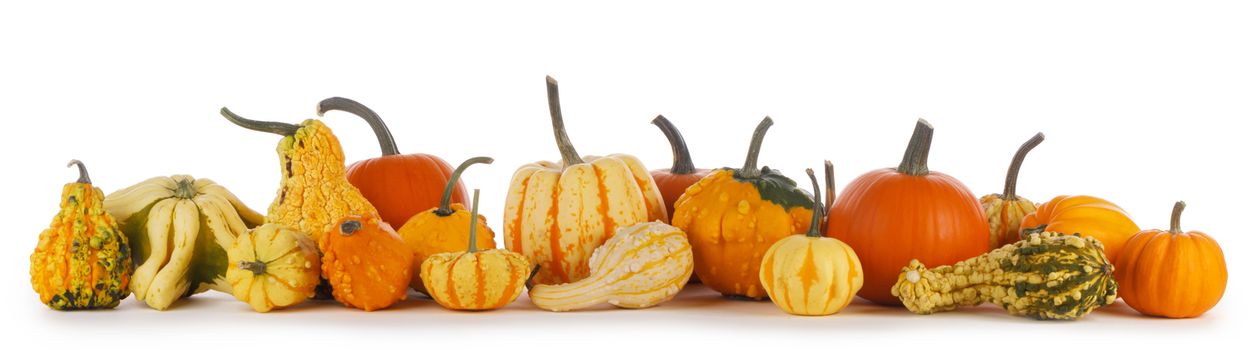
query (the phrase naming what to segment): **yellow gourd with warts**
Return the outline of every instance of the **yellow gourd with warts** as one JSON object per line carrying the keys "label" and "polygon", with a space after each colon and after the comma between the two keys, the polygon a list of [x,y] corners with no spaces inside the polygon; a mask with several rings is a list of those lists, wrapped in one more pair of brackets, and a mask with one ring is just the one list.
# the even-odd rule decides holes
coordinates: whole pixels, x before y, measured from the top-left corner
{"label": "yellow gourd with warts", "polygon": [[[478,250],[478,221],[473,224],[466,220],[465,225],[469,227],[468,248],[462,252],[447,252],[434,254],[421,263],[420,277],[427,289],[427,293],[443,307],[454,310],[487,310],[501,308],[513,302],[521,293],[532,268],[528,259],[520,254],[503,249]],[[478,217],[479,189],[473,191],[472,208],[469,217]]]}

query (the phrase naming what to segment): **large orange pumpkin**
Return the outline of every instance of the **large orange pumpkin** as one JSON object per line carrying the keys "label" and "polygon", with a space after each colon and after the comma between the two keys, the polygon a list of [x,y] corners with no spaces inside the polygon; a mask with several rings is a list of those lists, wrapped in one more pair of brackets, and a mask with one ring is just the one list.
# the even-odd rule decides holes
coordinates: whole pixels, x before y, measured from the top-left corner
{"label": "large orange pumpkin", "polygon": [[857,252],[865,273],[865,283],[858,295],[879,304],[901,305],[900,300],[891,295],[890,289],[896,282],[901,269],[914,258],[926,265],[949,265],[987,252],[989,229],[981,206],[969,189],[958,180],[946,174],[929,170],[927,162],[933,131],[931,124],[920,119],[899,167],[875,170],[858,177],[847,186],[831,208],[827,235],[845,242]]}
{"label": "large orange pumpkin", "polygon": [[[408,219],[420,212],[439,205],[446,185],[454,169],[442,159],[434,155],[417,153],[409,154],[400,154],[391,133],[377,113],[357,102],[343,97],[333,97],[319,102],[317,109],[318,116],[333,110],[343,111],[359,116],[369,124],[375,133],[382,150],[382,157],[359,161],[348,167],[346,176],[349,182],[358,189],[377,210],[384,221],[396,227],[404,225]],[[451,199],[453,203],[464,203],[468,201],[465,186],[458,180],[454,187]]]}
{"label": "large orange pumpkin", "polygon": [[687,188],[699,181],[710,173],[710,169],[696,168],[693,162],[685,141],[678,128],[663,116],[659,115],[651,122],[661,130],[668,140],[672,150],[673,162],[671,168],[651,170],[651,174],[659,189],[666,206],[669,217],[674,218],[674,204]]}
{"label": "large orange pumpkin", "polygon": [[1122,248],[1131,237],[1140,231],[1139,227],[1134,223],[1123,209],[1113,203],[1097,197],[1080,195],[1078,196],[1059,196],[1039,206],[1036,212],[1023,217],[1021,226],[1023,231],[1041,231],[1068,233],[1078,233],[1083,236],[1093,236],[1104,244],[1107,257],[1112,261],[1116,261]]}
{"label": "large orange pumpkin", "polygon": [[1146,315],[1174,318],[1188,318],[1200,316],[1217,304],[1224,294],[1228,276],[1224,255],[1221,248],[1214,239],[1202,232],[1182,230],[1180,224],[1181,214],[1185,206],[1184,202],[1177,202],[1174,208],[1170,231],[1148,230],[1137,233],[1124,246],[1116,263],[1115,278],[1119,285],[1118,293],[1129,306]]}

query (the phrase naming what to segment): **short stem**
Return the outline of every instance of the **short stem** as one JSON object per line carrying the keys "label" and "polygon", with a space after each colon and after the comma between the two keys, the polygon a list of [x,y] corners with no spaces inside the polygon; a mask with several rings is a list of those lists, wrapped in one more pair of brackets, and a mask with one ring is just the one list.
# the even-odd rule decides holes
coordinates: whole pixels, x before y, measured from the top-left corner
{"label": "short stem", "polygon": [[824,177],[826,186],[825,193],[826,198],[823,207],[825,215],[828,215],[828,219],[823,221],[822,229],[825,233],[829,224],[829,212],[825,212],[832,208],[836,196],[833,164],[828,160],[824,160]]}
{"label": "short stem", "polygon": [[470,166],[474,164],[491,164],[494,160],[489,157],[475,157],[467,160],[462,163],[452,172],[444,190],[439,206],[434,213],[440,216],[447,216],[454,213],[450,206],[452,194],[459,181],[461,174]]}
{"label": "short stem", "polygon": [[175,197],[183,199],[193,199],[196,195],[197,192],[195,188],[194,181],[189,178],[187,179],[182,179],[176,182],[176,186],[174,194]]}
{"label": "short stem", "polygon": [[675,125],[662,115],[658,115],[651,123],[655,125],[661,130],[668,140],[672,148],[673,162],[669,172],[673,174],[691,174],[695,172],[695,167],[690,155],[688,148],[683,137]]}
{"label": "short stem", "polygon": [[813,210],[811,224],[806,236],[811,237],[823,237],[819,229],[821,225],[824,209],[819,208],[820,203],[822,203],[821,194],[821,190],[813,169],[807,167],[806,172],[811,181],[813,189]]}
{"label": "short stem", "polygon": [[92,184],[85,166],[81,161],[75,159],[70,161],[66,166],[69,167],[77,166],[79,171],[79,177],[76,182],[84,184]]}
{"label": "short stem", "polygon": [[1044,141],[1044,133],[1038,133],[1020,146],[1011,163],[1006,177],[1004,190],[1002,195],[1005,199],[1012,200],[1017,199],[1016,192],[1016,187],[1019,171],[1024,161],[1027,154],[1034,148]]}
{"label": "short stem", "polygon": [[535,286],[534,281],[535,276],[539,273],[541,266],[542,265],[536,264],[533,268],[529,275],[524,283],[524,285],[528,290],[533,288]]}
{"label": "short stem", "polygon": [[469,253],[474,253],[478,251],[476,242],[477,238],[478,215],[479,199],[479,189],[475,189],[473,192],[473,196],[470,219],[470,228],[469,241],[467,251]]}
{"label": "short stem", "polygon": [[1186,206],[1186,203],[1182,201],[1178,201],[1174,206],[1170,223],[1170,232],[1174,234],[1179,234],[1183,232],[1180,225],[1181,217],[1182,213]]}
{"label": "short stem", "polygon": [[756,178],[760,177],[761,173],[757,166],[761,146],[767,131],[773,125],[773,121],[768,115],[759,124],[756,128],[753,134],[745,163],[740,172],[741,178]]}
{"label": "short stem", "polygon": [[340,226],[340,234],[343,236],[350,236],[362,228],[362,223],[357,220],[350,220],[343,222]]}
{"label": "short stem", "polygon": [[552,126],[557,144],[562,157],[563,167],[584,163],[571,142],[566,132],[560,105],[558,86],[557,81],[550,76],[546,77],[549,108],[552,121]]}
{"label": "short stem", "polygon": [[258,121],[245,118],[235,114],[225,107],[220,110],[221,115],[233,123],[241,127],[252,130],[276,134],[283,136],[294,136],[300,127],[296,125],[278,122]]}
{"label": "short stem", "polygon": [[383,156],[400,155],[394,139],[389,129],[378,114],[359,102],[350,99],[339,97],[331,97],[320,102],[317,106],[317,116],[323,116],[325,112],[336,110],[347,112],[355,115],[365,120],[373,130],[380,146],[381,150]]}
{"label": "short stem", "polygon": [[924,119],[919,119],[906,151],[902,160],[897,169],[898,172],[914,176],[923,176],[929,174],[927,162],[934,130],[933,126]]}
{"label": "short stem", "polygon": [[252,272],[257,275],[261,275],[266,273],[266,264],[260,261],[239,261],[238,268]]}

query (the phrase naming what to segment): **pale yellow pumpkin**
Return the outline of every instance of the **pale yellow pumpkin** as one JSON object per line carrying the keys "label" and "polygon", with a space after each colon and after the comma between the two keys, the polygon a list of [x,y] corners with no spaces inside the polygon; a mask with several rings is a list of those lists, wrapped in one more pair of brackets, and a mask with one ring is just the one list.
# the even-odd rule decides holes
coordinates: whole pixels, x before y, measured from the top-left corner
{"label": "pale yellow pumpkin", "polygon": [[562,157],[562,164],[544,161],[524,165],[515,172],[507,195],[503,227],[505,246],[512,251],[522,254],[541,267],[534,278],[535,283],[562,283],[576,281],[589,275],[587,263],[594,249],[606,241],[618,228],[655,220],[668,221],[666,209],[660,193],[650,173],[638,159],[629,155],[615,154],[604,157],[579,157],[565,132],[558,97],[557,82],[548,77],[549,104],[554,131]]}
{"label": "pale yellow pumpkin", "polygon": [[319,282],[320,270],[320,260],[316,244],[306,234],[278,224],[265,224],[237,237],[227,251],[229,264],[226,273],[226,280],[231,286],[233,295],[239,300],[248,303],[256,312],[265,312],[298,304],[312,297]]}

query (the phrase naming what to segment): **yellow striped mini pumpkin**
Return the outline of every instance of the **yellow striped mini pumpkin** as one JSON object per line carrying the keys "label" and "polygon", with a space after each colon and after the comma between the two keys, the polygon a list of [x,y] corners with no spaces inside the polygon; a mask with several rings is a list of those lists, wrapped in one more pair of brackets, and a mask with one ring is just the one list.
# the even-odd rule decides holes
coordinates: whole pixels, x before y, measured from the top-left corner
{"label": "yellow striped mini pumpkin", "polygon": [[[809,231],[804,235],[792,235],[773,244],[764,255],[759,276],[762,285],[772,301],[781,309],[791,314],[807,316],[822,316],[837,313],[850,303],[863,284],[863,274],[859,259],[851,247],[837,239],[823,236],[819,229],[823,210],[814,210]],[[806,169],[814,188],[814,203],[822,203],[820,196],[821,192],[812,169]]]}
{"label": "yellow striped mini pumpkin", "polygon": [[[420,277],[429,295],[443,307],[455,310],[488,310],[503,307],[514,301],[521,293],[531,269],[529,260],[520,254],[503,249],[477,250],[477,224],[466,222],[469,227],[468,248],[465,252],[450,252],[434,254],[421,263]],[[479,189],[473,192],[472,208],[469,218],[478,217],[478,205]]]}

